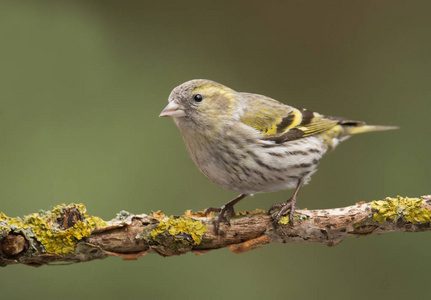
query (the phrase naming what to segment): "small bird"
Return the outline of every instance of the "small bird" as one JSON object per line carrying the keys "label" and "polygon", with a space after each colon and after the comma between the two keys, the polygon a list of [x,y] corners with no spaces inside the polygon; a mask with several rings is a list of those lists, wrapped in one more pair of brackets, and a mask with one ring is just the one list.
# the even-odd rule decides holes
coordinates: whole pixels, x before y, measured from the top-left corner
{"label": "small bird", "polygon": [[327,116],[305,109],[297,109],[262,95],[235,91],[221,84],[208,80],[199,79],[186,82],[173,89],[169,97],[169,103],[159,116],[172,117],[181,133],[189,154],[196,165],[209,180],[222,188],[240,193],[240,195],[219,208],[209,207],[206,212],[220,212],[215,224],[216,233],[223,218],[230,226],[230,219],[234,214],[234,205],[248,195],[296,188],[293,196],[284,203],[271,205],[270,212],[278,208],[279,210],[273,217],[276,224],[280,217],[290,211],[290,221],[293,216],[297,195],[302,186],[308,183],[323,155],[353,134],[374,131],[397,129],[393,126],[379,126],[367,125],[363,122],[336,117]]}

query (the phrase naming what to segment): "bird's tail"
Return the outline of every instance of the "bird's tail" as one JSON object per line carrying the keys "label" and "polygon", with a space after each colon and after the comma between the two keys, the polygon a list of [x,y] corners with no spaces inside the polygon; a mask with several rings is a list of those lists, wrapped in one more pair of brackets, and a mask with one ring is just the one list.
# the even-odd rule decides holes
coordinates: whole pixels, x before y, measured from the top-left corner
{"label": "bird's tail", "polygon": [[355,126],[343,126],[344,128],[344,134],[346,135],[350,135],[368,132],[377,131],[382,131],[399,129],[399,127],[395,126],[389,126],[371,125],[359,125]]}

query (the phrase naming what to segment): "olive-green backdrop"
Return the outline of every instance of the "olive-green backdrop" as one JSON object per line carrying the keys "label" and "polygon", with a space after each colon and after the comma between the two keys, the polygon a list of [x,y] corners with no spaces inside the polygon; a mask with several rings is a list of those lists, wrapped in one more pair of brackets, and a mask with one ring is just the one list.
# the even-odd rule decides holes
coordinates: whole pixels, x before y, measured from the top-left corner
{"label": "olive-green backdrop", "polygon": [[[430,1],[115,1],[0,1],[0,210],[11,216],[24,215],[62,203],[84,202],[91,214],[110,220],[120,209],[142,214],[161,209],[167,214],[180,214],[186,209],[200,210],[209,206],[219,206],[236,195],[232,192],[222,190],[205,179],[189,158],[180,135],[172,120],[157,116],[165,106],[171,89],[185,81],[196,78],[213,79],[237,90],[264,94],[299,108],[303,107],[326,114],[366,121],[371,124],[400,126],[401,130],[360,135],[349,140],[323,159],[311,183],[302,190],[297,206],[308,209],[339,207],[396,195],[418,196],[431,193],[430,179],[431,41]],[[350,239],[333,248],[311,244],[273,244],[238,256],[225,249],[198,256],[190,254],[166,259],[152,254],[135,261],[122,261],[117,258],[72,265],[35,268],[18,265],[0,269],[0,298],[11,299],[141,298],[160,299],[243,298],[360,299],[400,299],[425,297],[429,285],[431,232],[412,234],[391,234]],[[268,208],[272,203],[285,201],[291,194],[291,190],[255,196],[239,204],[238,209]]]}

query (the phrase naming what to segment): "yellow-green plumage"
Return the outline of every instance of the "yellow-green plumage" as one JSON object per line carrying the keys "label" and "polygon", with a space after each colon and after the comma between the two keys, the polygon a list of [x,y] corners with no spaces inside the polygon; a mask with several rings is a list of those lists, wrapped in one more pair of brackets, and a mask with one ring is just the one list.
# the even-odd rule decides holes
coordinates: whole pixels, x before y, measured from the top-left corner
{"label": "yellow-green plumage", "polygon": [[[305,109],[297,109],[262,95],[237,92],[227,87],[209,80],[191,80],[175,88],[169,98],[169,104],[160,115],[173,117],[182,135],[191,158],[205,176],[220,187],[246,195],[295,188],[309,181],[311,174],[315,172],[318,162],[327,151],[336,147],[339,142],[354,134],[372,131],[393,129],[396,127],[367,125],[363,122],[321,115]],[[228,219],[233,210],[233,203],[228,203],[229,209],[222,210],[221,218],[225,211]]]}

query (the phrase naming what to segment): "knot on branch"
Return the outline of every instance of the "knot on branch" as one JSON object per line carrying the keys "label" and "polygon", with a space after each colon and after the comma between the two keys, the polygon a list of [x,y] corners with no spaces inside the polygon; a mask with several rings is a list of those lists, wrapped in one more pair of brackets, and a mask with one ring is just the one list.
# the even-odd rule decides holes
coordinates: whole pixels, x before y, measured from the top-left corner
{"label": "knot on branch", "polygon": [[19,234],[16,234],[12,233],[3,238],[0,243],[1,246],[0,251],[1,256],[6,258],[9,259],[15,259],[17,258],[24,252],[28,249],[28,242],[23,235]]}

